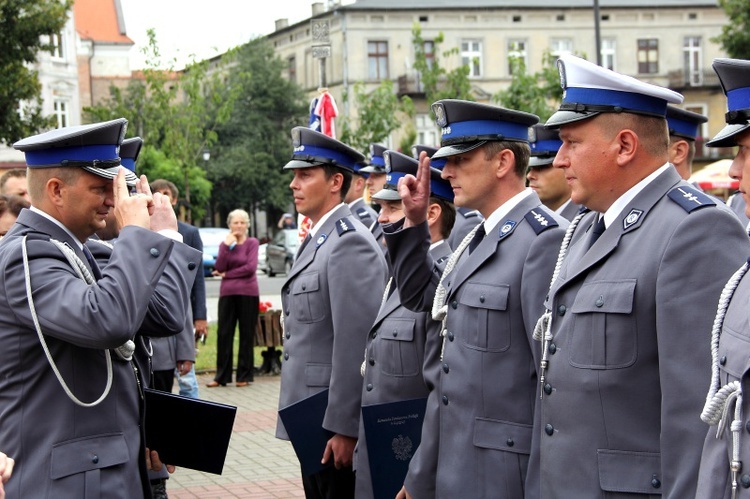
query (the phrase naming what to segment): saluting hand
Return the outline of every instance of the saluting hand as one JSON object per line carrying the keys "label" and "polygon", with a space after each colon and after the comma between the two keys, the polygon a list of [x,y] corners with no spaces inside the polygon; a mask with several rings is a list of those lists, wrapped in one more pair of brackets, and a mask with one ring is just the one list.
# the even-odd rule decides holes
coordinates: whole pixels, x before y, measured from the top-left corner
{"label": "saluting hand", "polygon": [[422,151],[419,158],[419,164],[416,178],[412,175],[407,175],[399,180],[398,185],[398,191],[401,198],[406,219],[404,227],[416,226],[424,222],[427,218],[427,212],[429,204],[430,190],[430,160],[426,152]]}
{"label": "saluting hand", "polygon": [[7,482],[10,479],[14,465],[14,460],[4,454],[5,453],[0,452],[0,499],[4,498],[5,496],[3,484]]}
{"label": "saluting hand", "polygon": [[149,229],[150,223],[149,209],[152,209],[153,201],[151,196],[141,192],[131,197],[124,176],[125,167],[121,167],[117,175],[114,180],[114,211],[118,226],[122,228],[128,225],[134,225]]}

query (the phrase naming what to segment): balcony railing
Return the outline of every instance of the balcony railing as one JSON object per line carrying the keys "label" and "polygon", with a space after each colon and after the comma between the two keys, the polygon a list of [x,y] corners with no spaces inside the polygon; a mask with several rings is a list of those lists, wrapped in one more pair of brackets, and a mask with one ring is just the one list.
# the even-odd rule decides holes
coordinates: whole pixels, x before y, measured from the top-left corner
{"label": "balcony railing", "polygon": [[677,70],[668,72],[669,88],[676,90],[687,88],[706,87],[718,87],[720,83],[718,78],[714,71],[710,69],[704,69],[698,72],[688,72],[684,70]]}

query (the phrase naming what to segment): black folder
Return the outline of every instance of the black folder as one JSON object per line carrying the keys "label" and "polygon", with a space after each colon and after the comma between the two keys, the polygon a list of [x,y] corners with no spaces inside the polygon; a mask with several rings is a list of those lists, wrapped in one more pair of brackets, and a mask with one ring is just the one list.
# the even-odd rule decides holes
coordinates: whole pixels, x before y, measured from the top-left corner
{"label": "black folder", "polygon": [[421,433],[427,398],[420,398],[388,403],[362,406],[362,416],[374,495],[376,499],[386,498],[393,499],[403,485],[411,458],[421,442]]}
{"label": "black folder", "polygon": [[[157,451],[162,462],[177,466],[221,475],[223,469],[237,408],[233,406],[187,397],[151,389],[145,389],[145,423],[146,445],[149,449]],[[196,432],[196,420],[202,423]]]}
{"label": "black folder", "polygon": [[279,410],[279,415],[300,463],[302,472],[305,476],[309,476],[333,465],[333,456],[331,456],[326,464],[321,463],[328,440],[335,434],[323,428],[323,422],[328,402],[328,388],[313,395]]}

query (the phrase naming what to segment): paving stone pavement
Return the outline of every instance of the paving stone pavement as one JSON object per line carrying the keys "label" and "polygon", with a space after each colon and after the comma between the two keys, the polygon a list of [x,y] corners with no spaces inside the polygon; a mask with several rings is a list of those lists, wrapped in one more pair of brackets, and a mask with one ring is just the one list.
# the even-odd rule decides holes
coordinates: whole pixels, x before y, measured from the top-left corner
{"label": "paving stone pavement", "polygon": [[[274,438],[281,376],[263,376],[255,378],[255,382],[246,387],[238,388],[232,385],[224,387],[208,388],[204,385],[213,379],[213,373],[198,375],[201,398],[208,400],[237,406],[238,410],[222,475],[217,475],[178,468],[167,482],[167,491],[170,499],[206,499],[247,498],[258,499],[276,498],[283,499],[304,497],[300,476],[299,464],[290,443]],[[206,425],[211,421],[204,421],[196,423],[196,428]]]}

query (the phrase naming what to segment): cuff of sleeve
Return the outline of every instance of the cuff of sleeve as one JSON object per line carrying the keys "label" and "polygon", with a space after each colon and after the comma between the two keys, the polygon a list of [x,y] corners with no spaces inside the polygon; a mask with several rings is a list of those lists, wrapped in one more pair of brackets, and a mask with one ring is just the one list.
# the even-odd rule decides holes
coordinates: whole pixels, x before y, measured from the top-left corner
{"label": "cuff of sleeve", "polygon": [[159,234],[179,242],[183,242],[183,236],[177,231],[170,229],[163,229],[157,232]]}

